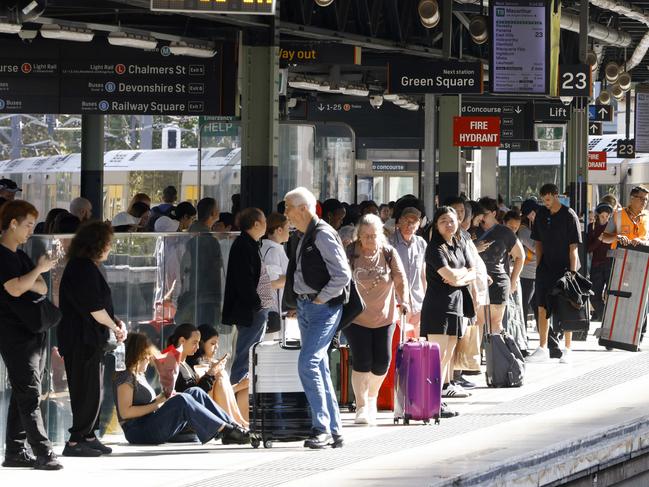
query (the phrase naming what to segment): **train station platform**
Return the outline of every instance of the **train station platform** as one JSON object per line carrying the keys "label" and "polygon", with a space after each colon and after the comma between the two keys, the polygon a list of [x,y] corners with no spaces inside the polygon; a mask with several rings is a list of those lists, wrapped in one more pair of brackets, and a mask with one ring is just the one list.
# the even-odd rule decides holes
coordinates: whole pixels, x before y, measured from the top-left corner
{"label": "train station platform", "polygon": [[285,485],[290,486],[352,485],[356,486],[524,486],[557,485],[601,472],[597,485],[607,485],[604,476],[621,464],[627,477],[649,469],[644,464],[649,441],[649,352],[605,351],[591,336],[588,342],[575,342],[572,364],[560,364],[557,360],[528,366],[525,387],[514,389],[487,389],[482,376],[476,378],[479,385],[470,398],[448,400],[462,415],[435,425],[394,426],[391,413],[382,413],[378,427],[354,426],[352,414],[344,413],[346,446],[341,450],[305,451],[299,443],[275,444],[272,449],[236,447],[169,444],[157,447],[130,446],[119,436],[103,438],[115,449],[111,456],[94,459],[63,458],[65,470],[54,473],[0,469],[0,477],[5,485],[33,484],[70,485],[82,479],[84,484],[95,487],[123,485],[192,487],[261,486]]}

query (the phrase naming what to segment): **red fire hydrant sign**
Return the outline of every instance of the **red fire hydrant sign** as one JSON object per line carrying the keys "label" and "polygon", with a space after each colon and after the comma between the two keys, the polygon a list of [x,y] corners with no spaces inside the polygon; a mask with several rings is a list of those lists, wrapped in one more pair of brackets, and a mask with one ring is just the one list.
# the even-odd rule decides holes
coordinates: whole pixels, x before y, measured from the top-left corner
{"label": "red fire hydrant sign", "polygon": [[498,147],[501,145],[500,136],[500,129],[501,117],[471,117],[455,116],[453,123],[453,145],[457,147]]}
{"label": "red fire hydrant sign", "polygon": [[588,170],[607,170],[607,154],[604,150],[600,152],[588,152]]}

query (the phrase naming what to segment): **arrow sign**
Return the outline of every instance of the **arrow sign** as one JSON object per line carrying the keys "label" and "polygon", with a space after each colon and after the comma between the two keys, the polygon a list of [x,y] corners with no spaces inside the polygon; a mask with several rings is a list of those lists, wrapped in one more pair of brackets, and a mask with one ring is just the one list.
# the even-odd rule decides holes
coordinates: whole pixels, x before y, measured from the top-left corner
{"label": "arrow sign", "polygon": [[613,107],[605,105],[589,105],[589,120],[593,122],[613,122]]}
{"label": "arrow sign", "polygon": [[515,113],[520,114],[522,111],[520,107],[520,106],[517,105],[515,111],[514,109]]}
{"label": "arrow sign", "polygon": [[322,112],[322,110],[323,112],[325,108],[323,104],[322,103],[318,105],[317,109]]}
{"label": "arrow sign", "polygon": [[588,134],[593,136],[602,135],[603,131],[602,127],[602,123],[598,122],[591,122],[590,124],[589,122]]}

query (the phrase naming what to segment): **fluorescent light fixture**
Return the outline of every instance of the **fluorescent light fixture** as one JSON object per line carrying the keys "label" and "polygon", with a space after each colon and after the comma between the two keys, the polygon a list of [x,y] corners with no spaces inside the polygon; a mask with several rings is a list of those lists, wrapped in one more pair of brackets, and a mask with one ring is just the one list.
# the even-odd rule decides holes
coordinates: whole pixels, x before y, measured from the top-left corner
{"label": "fluorescent light fixture", "polygon": [[298,77],[292,80],[289,80],[289,86],[293,88],[299,89],[310,90],[317,90],[320,88],[320,84],[316,81],[307,79],[302,77]]}
{"label": "fluorescent light fixture", "polygon": [[123,32],[111,32],[108,37],[109,44],[116,46],[136,48],[147,50],[152,50],[156,48],[158,42],[155,38],[136,35]]}
{"label": "fluorescent light fixture", "polygon": [[409,102],[407,99],[405,99],[400,98],[391,102],[397,106],[402,106],[410,103]]}
{"label": "fluorescent light fixture", "polygon": [[22,25],[20,24],[11,23],[7,22],[0,22],[0,33],[12,34],[16,34],[20,32],[22,29]]}
{"label": "fluorescent light fixture", "polygon": [[323,82],[318,86],[317,91],[327,93],[341,93],[340,89],[336,88],[332,88],[329,82]]}
{"label": "fluorescent light fixture", "polygon": [[399,99],[399,95],[395,94],[389,94],[387,93],[383,95],[383,98],[388,101],[394,101]]}
{"label": "fluorescent light fixture", "polygon": [[46,24],[41,26],[40,31],[42,38],[65,40],[81,42],[91,42],[94,36],[94,32],[87,29],[80,29],[54,24]]}
{"label": "fluorescent light fixture", "polygon": [[172,42],[169,46],[170,52],[175,55],[181,55],[202,58],[211,58],[216,54],[216,50],[208,46],[192,45],[185,42]]}
{"label": "fluorescent light fixture", "polygon": [[414,111],[418,111],[420,107],[419,108],[419,104],[415,103],[411,103],[401,108],[406,108],[407,110]]}
{"label": "fluorescent light fixture", "polygon": [[369,90],[362,86],[349,86],[345,87],[340,88],[341,93],[352,96],[357,96],[364,97],[369,95]]}

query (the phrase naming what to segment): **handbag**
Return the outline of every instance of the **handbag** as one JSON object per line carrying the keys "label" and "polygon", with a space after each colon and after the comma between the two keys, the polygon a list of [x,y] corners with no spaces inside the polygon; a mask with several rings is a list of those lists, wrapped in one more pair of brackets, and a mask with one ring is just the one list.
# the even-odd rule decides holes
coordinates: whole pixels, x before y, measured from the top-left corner
{"label": "handbag", "polygon": [[281,320],[282,320],[281,316],[278,312],[274,311],[270,311],[268,314],[266,330],[266,333],[275,333],[281,331]]}
{"label": "handbag", "polygon": [[358,291],[355,281],[351,278],[349,285],[349,299],[347,303],[343,305],[342,314],[338,327],[338,331],[344,330],[351,325],[354,319],[358,316],[366,309],[366,305]]}
{"label": "handbag", "polygon": [[58,325],[62,317],[60,310],[44,295],[39,295],[36,299],[32,300],[29,298],[23,297],[19,299],[22,309],[15,314],[20,318],[23,325],[28,331],[34,334],[44,333]]}

